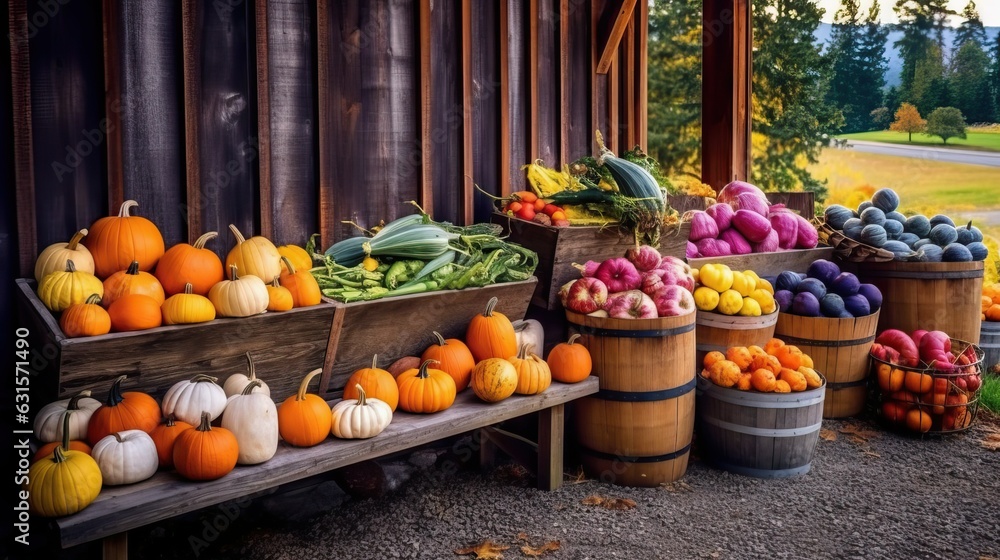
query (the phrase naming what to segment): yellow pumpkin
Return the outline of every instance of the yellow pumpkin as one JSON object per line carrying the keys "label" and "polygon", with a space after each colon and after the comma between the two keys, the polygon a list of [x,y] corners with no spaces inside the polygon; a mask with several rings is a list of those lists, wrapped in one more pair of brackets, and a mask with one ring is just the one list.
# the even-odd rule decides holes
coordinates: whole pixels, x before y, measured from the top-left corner
{"label": "yellow pumpkin", "polygon": [[73,261],[69,258],[65,264],[65,270],[50,273],[43,278],[38,287],[39,298],[48,309],[54,312],[61,312],[75,304],[84,303],[92,294],[96,294],[100,297],[104,297],[104,286],[100,279],[88,272],[77,270]]}
{"label": "yellow pumpkin", "polygon": [[216,311],[212,302],[206,297],[193,293],[193,287],[192,283],[186,283],[183,292],[172,295],[160,306],[164,325],[201,323],[213,320],[216,316]]}
{"label": "yellow pumpkin", "polygon": [[265,283],[269,282],[275,277],[280,275],[281,269],[280,254],[272,242],[263,236],[256,236],[246,239],[235,225],[230,223],[229,227],[236,241],[236,245],[229,251],[225,262],[226,270],[230,270],[231,266],[236,265],[243,276],[255,276]]}
{"label": "yellow pumpkin", "polygon": [[475,394],[482,400],[488,402],[498,402],[512,396],[518,384],[518,373],[512,364],[506,360],[498,358],[491,358],[478,362],[471,373],[470,386]]}
{"label": "yellow pumpkin", "polygon": [[208,297],[213,304],[219,316],[228,317],[246,317],[265,312],[269,303],[267,288],[263,281],[255,276],[238,276],[237,265],[229,265],[230,279],[219,282],[210,289]]}
{"label": "yellow pumpkin", "polygon": [[89,250],[80,242],[88,233],[88,229],[82,229],[73,235],[69,242],[57,243],[48,246],[42,251],[36,261],[34,272],[35,279],[39,283],[48,273],[65,270],[66,259],[73,260],[78,270],[93,274],[95,270],[94,260]]}
{"label": "yellow pumpkin", "polygon": [[[296,270],[308,270],[312,268],[313,264],[312,258],[308,252],[301,247],[294,245],[284,245],[277,248],[279,255],[288,259]],[[285,273],[288,269],[284,262],[281,262],[281,273]]]}
{"label": "yellow pumpkin", "polygon": [[95,500],[99,494],[103,483],[101,471],[95,459],[82,451],[66,450],[58,445],[52,455],[38,461],[30,466],[28,473],[28,482],[25,487],[28,492],[28,502],[30,510],[39,516],[55,518],[73,514],[82,510]]}
{"label": "yellow pumpkin", "polygon": [[268,294],[268,303],[267,310],[277,312],[291,310],[294,306],[293,296],[287,287],[281,286],[278,277],[275,277],[273,281],[266,286]]}
{"label": "yellow pumpkin", "polygon": [[515,392],[519,394],[530,395],[541,393],[551,385],[551,373],[548,364],[537,355],[528,351],[529,343],[521,344],[518,354],[508,359],[517,372],[518,380]]}

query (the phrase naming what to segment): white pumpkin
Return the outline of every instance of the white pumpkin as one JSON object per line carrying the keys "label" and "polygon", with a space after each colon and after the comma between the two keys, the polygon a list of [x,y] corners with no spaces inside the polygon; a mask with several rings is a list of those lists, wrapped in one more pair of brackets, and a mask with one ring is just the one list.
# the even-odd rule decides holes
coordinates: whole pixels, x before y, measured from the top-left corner
{"label": "white pumpkin", "polygon": [[104,437],[94,445],[91,455],[100,467],[104,485],[115,485],[129,484],[148,479],[156,472],[159,463],[155,443],[147,433],[141,430],[124,430]]}
{"label": "white pumpkin", "polygon": [[276,406],[269,396],[263,393],[254,391],[261,381],[255,379],[241,393],[230,397],[221,421],[222,427],[232,432],[237,440],[239,453],[237,464],[258,464],[266,461],[275,455],[279,438],[279,430]]}
{"label": "white pumpkin", "polygon": [[343,400],[332,407],[332,423],[331,432],[333,436],[344,439],[361,439],[373,437],[382,432],[391,422],[393,413],[389,405],[380,399],[374,398],[368,398],[362,386],[357,384],[359,395],[357,400]]}
{"label": "white pumpkin", "polygon": [[85,390],[71,398],[52,402],[42,407],[36,416],[34,423],[34,436],[43,443],[58,442],[63,440],[63,415],[66,410],[72,410],[76,411],[69,419],[69,440],[86,440],[88,422],[95,410],[102,405],[99,401],[90,397],[91,391]]}
{"label": "white pumpkin", "polygon": [[217,378],[200,374],[189,380],[180,381],[171,386],[163,397],[162,404],[163,416],[169,416],[173,414],[175,418],[193,425],[199,425],[202,411],[210,413],[210,421],[221,415],[226,407],[227,399],[225,392],[217,383]]}
{"label": "white pumpkin", "polygon": [[95,270],[95,263],[89,249],[80,242],[88,233],[88,229],[81,229],[67,242],[54,243],[44,249],[36,260],[34,274],[36,281],[40,284],[42,279],[51,272],[57,272],[66,270],[66,260],[73,260],[76,271],[84,271],[93,274]]}
{"label": "white pumpkin", "polygon": [[531,319],[525,320],[517,320],[512,323],[514,327],[517,344],[518,349],[525,343],[531,344],[533,348],[529,348],[529,351],[541,355],[544,351],[544,331],[543,327],[539,321]]}
{"label": "white pumpkin", "polygon": [[248,367],[248,374],[238,373],[230,375],[223,384],[223,388],[227,398],[231,397],[234,395],[242,393],[243,389],[251,382],[255,380],[259,380],[261,385],[253,391],[270,396],[270,390],[266,382],[257,378],[255,372],[255,366],[249,351],[247,351],[246,356]]}

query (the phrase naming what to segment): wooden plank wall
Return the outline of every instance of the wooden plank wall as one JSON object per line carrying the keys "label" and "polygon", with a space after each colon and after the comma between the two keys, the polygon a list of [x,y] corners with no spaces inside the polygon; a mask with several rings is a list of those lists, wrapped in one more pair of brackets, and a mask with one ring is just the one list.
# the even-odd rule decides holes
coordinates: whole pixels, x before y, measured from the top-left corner
{"label": "wooden plank wall", "polygon": [[230,222],[248,235],[262,233],[280,244],[304,244],[311,232],[321,233],[323,246],[358,233],[349,220],[367,228],[412,212],[415,200],[440,219],[463,223],[487,220],[492,205],[473,185],[498,195],[525,187],[521,166],[536,157],[554,166],[594,152],[593,131],[601,128],[614,151],[644,143],[645,2],[637,2],[609,74],[596,74],[598,28],[605,11],[622,5],[611,0],[397,0],[390,2],[371,0],[162,0],[53,3],[48,12],[37,1],[11,0],[7,5],[10,38],[3,62],[10,65],[1,99],[11,111],[0,122],[7,139],[5,174],[16,179],[16,188],[3,190],[0,254],[15,276],[29,276],[38,250],[116,210],[127,198],[139,201],[138,213],[157,222],[169,246],[215,229],[221,237],[209,246],[223,255],[231,247]]}

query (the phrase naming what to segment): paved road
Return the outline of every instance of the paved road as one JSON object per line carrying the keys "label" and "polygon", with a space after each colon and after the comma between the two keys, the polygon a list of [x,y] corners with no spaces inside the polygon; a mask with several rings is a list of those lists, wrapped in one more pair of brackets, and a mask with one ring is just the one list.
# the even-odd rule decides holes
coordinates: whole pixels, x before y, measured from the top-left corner
{"label": "paved road", "polygon": [[934,147],[901,145],[858,140],[850,140],[850,143],[856,151],[886,155],[956,163],[1000,167],[1000,152],[990,152]]}

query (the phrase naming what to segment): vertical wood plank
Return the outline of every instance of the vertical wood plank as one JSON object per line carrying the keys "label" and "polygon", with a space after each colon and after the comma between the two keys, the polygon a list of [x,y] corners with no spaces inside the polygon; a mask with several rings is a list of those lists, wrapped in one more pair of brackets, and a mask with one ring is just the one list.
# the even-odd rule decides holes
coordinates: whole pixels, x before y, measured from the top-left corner
{"label": "vertical wood plank", "polygon": [[562,108],[560,101],[560,76],[559,0],[535,0],[538,6],[535,39],[537,54],[534,68],[536,72],[535,93],[536,107],[532,109],[536,120],[537,154],[548,166],[560,167],[563,163],[560,151],[560,123]]}
{"label": "vertical wood plank", "polygon": [[559,154],[560,162],[570,162],[569,140],[571,115],[567,109],[572,98],[570,86],[570,50],[571,46],[570,33],[570,0],[559,0],[558,20],[559,24],[559,106],[564,109],[560,111],[559,130]]}
{"label": "vertical wood plank", "polygon": [[620,152],[619,140],[620,135],[619,131],[621,124],[619,117],[619,106],[620,68],[619,57],[615,57],[611,63],[607,75],[607,86],[608,90],[607,97],[608,118],[607,129],[605,136],[606,147],[616,154]]}
{"label": "vertical wood plank", "polygon": [[432,163],[431,173],[434,191],[434,202],[432,214],[436,219],[457,222],[463,221],[464,207],[459,186],[463,184],[463,120],[464,102],[462,97],[461,54],[461,5],[455,1],[438,1],[430,4],[430,49],[431,53],[430,84],[430,119],[431,127],[429,144],[425,142],[422,149],[429,153]]}
{"label": "vertical wood plank", "polygon": [[567,70],[562,73],[566,76],[563,109],[566,140],[566,153],[563,159],[567,162],[592,154],[593,128],[592,101],[593,96],[590,35],[591,31],[590,7],[588,0],[568,0],[567,22],[561,27],[567,35],[565,42],[567,50]]}
{"label": "vertical wood plank", "polygon": [[33,150],[31,96],[31,81],[27,16],[27,0],[16,0],[8,3],[8,25],[11,72],[13,146],[17,232],[17,255],[20,276],[29,278],[32,274],[34,261],[38,253],[37,242]]}
{"label": "vertical wood plank", "polygon": [[[608,104],[609,80],[607,73],[597,73],[597,66],[601,52],[598,47],[598,25],[608,0],[591,0],[590,52],[591,50],[590,73],[592,98],[591,113],[591,129],[594,129],[588,134],[593,134],[593,130],[600,130],[604,135],[607,142],[607,135],[611,132],[608,122],[610,112]],[[591,148],[591,153],[596,153],[596,144],[591,137],[588,144]]]}
{"label": "vertical wood plank", "polygon": [[636,82],[635,37],[636,30],[633,18],[630,18],[626,27],[626,31],[623,37],[622,44],[623,57],[624,59],[622,77],[624,82],[622,99],[624,118],[624,133],[625,139],[623,144],[620,148],[624,150],[630,149],[636,145],[636,108],[634,103]]}
{"label": "vertical wood plank", "polygon": [[[344,114],[337,110],[342,104],[344,92],[350,92],[357,84],[357,77],[349,74],[343,75],[342,87],[332,88],[331,73],[338,69],[348,72],[337,56],[356,55],[359,49],[346,48],[336,53],[331,52],[331,43],[349,46],[347,39],[340,36],[340,28],[334,24],[334,10],[347,3],[334,2],[332,6],[329,0],[317,0],[317,84],[319,132],[318,136],[319,156],[319,228],[321,248],[329,247],[333,242],[337,228],[333,216],[336,208],[333,185],[337,162],[332,152],[334,133],[344,133],[343,127],[338,127]],[[345,138],[344,150],[353,150],[353,145],[350,138]],[[357,7],[352,3],[345,7]],[[352,68],[358,70],[356,64]]]}
{"label": "vertical wood plank", "polygon": [[636,95],[632,102],[636,108],[636,142],[644,151],[648,151],[648,24],[649,6],[647,2],[640,2],[637,6],[636,12],[637,22],[636,26],[637,30],[636,53],[637,74]]}
{"label": "vertical wood plank", "polygon": [[291,243],[302,246],[311,234],[319,230],[319,214],[316,209],[319,196],[316,173],[317,135],[316,94],[314,62],[315,3],[309,0],[257,0],[257,24],[258,114],[260,145],[260,199],[261,233],[279,244]]}
{"label": "vertical wood plank", "polygon": [[102,558],[105,560],[127,560],[128,556],[128,544],[127,531],[103,538],[102,541]]}
{"label": "vertical wood plank", "polygon": [[473,76],[472,67],[473,63],[472,42],[472,0],[462,0],[461,9],[461,55],[462,111],[463,117],[462,128],[463,152],[461,186],[460,199],[461,223],[470,224],[475,221],[474,212],[474,192],[473,184],[474,180],[473,137],[474,117]]}
{"label": "vertical wood plank", "polygon": [[539,118],[540,120],[539,93],[539,44],[540,8],[539,3],[545,0],[529,0],[528,28],[529,32],[529,55],[528,60],[530,81],[529,90],[530,94],[529,107],[530,122],[529,143],[529,155],[532,162],[540,157]]}
{"label": "vertical wood plank", "polygon": [[537,480],[538,488],[542,490],[556,490],[562,485],[563,473],[564,417],[564,405],[560,404],[555,406],[541,410],[538,414],[538,463]]}
{"label": "vertical wood plank", "polygon": [[235,224],[247,238],[258,232],[257,167],[259,149],[255,111],[256,97],[256,78],[253,17],[254,7],[250,2],[234,5],[185,0],[183,16],[185,94],[187,142],[189,221],[188,237],[192,240],[204,231],[218,231],[224,241],[213,248],[223,256],[234,241],[226,232],[229,224]]}
{"label": "vertical wood plank", "polygon": [[500,123],[499,150],[499,184],[497,194],[505,196],[511,193],[512,182],[511,129],[511,119],[510,55],[510,46],[509,35],[510,31],[509,4],[508,0],[500,0],[499,7],[499,36],[496,42],[499,46],[499,117]]}
{"label": "vertical wood plank", "polygon": [[71,3],[43,7],[39,2],[28,2],[27,21],[31,22],[33,33],[29,30],[30,112],[37,248],[68,240],[71,234],[107,213],[107,191],[106,156],[108,123],[105,119],[102,12],[100,3]]}
{"label": "vertical wood plank", "polygon": [[[472,61],[470,81],[472,89],[471,96],[465,98],[471,105],[475,124],[469,128],[472,135],[473,169],[472,177],[476,185],[494,195],[502,195],[505,182],[502,174],[509,162],[510,152],[501,136],[504,123],[504,111],[509,110],[504,95],[502,80],[505,45],[499,38],[503,36],[501,20],[505,18],[502,3],[487,3],[480,9],[472,9],[470,35],[474,40],[471,45]],[[487,196],[480,194],[473,188],[472,197],[475,222],[488,222],[494,203]]]}
{"label": "vertical wood plank", "polygon": [[527,185],[525,175],[521,167],[535,158],[535,138],[531,115],[531,108],[534,89],[532,85],[532,68],[533,60],[530,36],[532,12],[530,5],[521,0],[508,1],[507,9],[507,32],[505,39],[508,57],[508,93],[509,113],[507,121],[509,128],[509,137],[507,144],[510,148],[509,176],[511,191],[523,190]]}
{"label": "vertical wood plank", "polygon": [[431,12],[431,0],[420,0],[419,15],[420,68],[421,122],[421,144],[422,150],[421,173],[421,203],[425,209],[434,209],[433,171],[433,161],[428,147],[433,145],[431,139],[432,123],[432,85]]}
{"label": "vertical wood plank", "polygon": [[133,199],[139,202],[139,214],[154,219],[168,246],[188,240],[184,168],[184,119],[181,96],[183,61],[177,47],[181,37],[181,6],[172,0],[150,0],[140,3],[123,0],[104,0],[106,109],[108,124],[108,145],[109,203],[111,211],[116,211],[124,200]]}

